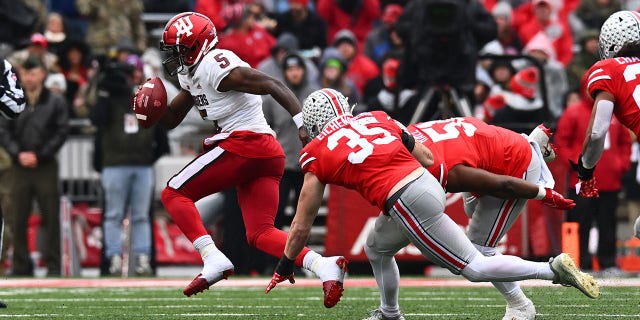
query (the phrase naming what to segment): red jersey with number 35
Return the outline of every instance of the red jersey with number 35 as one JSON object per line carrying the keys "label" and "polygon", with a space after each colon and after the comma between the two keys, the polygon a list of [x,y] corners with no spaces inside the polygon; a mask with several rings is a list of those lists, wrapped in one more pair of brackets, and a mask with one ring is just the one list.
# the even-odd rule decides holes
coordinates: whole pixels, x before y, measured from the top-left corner
{"label": "red jersey with number 35", "polygon": [[445,188],[449,170],[459,164],[475,168],[483,169],[492,173],[522,178],[529,165],[532,155],[531,146],[525,138],[517,133],[500,127],[489,125],[478,119],[471,117],[463,117],[412,124],[408,127],[409,133],[415,137],[417,142],[421,143],[432,151],[434,158],[434,164],[427,168],[441,184]]}
{"label": "red jersey with number 35", "polygon": [[594,97],[600,91],[605,91],[611,93],[615,98],[614,114],[620,123],[630,129],[640,138],[640,58],[634,57],[620,57],[598,61],[588,70],[587,89],[590,96]]}
{"label": "red jersey with number 35", "polygon": [[357,190],[364,198],[383,210],[389,192],[398,182],[421,165],[411,154],[403,144],[401,140],[402,129],[383,111],[363,113],[353,117],[341,117],[330,122],[324,130],[301,150],[300,164],[303,173],[312,172],[323,184],[334,184]]}

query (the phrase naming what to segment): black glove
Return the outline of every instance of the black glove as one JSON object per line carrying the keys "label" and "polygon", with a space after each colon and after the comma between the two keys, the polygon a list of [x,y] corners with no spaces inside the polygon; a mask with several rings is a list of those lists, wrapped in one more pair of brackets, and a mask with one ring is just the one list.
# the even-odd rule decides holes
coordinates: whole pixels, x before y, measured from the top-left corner
{"label": "black glove", "polygon": [[582,155],[580,155],[577,164],[570,160],[569,161],[572,168],[572,169],[577,171],[578,173],[578,178],[583,181],[585,181],[589,180],[593,177],[593,173],[595,169],[595,165],[593,168],[589,169],[585,168],[582,161]]}

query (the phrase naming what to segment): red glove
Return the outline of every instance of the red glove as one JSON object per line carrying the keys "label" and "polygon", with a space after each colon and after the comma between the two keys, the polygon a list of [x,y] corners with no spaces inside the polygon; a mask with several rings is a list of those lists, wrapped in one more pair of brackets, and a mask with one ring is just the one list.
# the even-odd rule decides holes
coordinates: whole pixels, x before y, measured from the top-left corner
{"label": "red glove", "polygon": [[294,276],[294,274],[292,273],[286,276],[282,276],[275,272],[270,282],[265,290],[265,294],[271,291],[277,284],[282,282],[288,279],[290,283],[293,284],[295,283]]}
{"label": "red glove", "polygon": [[596,182],[594,177],[591,178],[587,180],[580,180],[580,182],[575,186],[579,187],[578,195],[584,197],[593,197],[597,198],[599,197],[598,190],[596,187]]}
{"label": "red glove", "polygon": [[289,260],[285,254],[283,256],[276,267],[274,274],[270,282],[265,290],[265,294],[269,292],[278,284],[288,279],[291,284],[295,284],[293,268],[295,260]]}
{"label": "red glove", "polygon": [[573,200],[564,198],[561,194],[550,188],[544,188],[546,194],[541,201],[546,205],[550,207],[555,208],[562,210],[568,210],[573,209],[576,205]]}

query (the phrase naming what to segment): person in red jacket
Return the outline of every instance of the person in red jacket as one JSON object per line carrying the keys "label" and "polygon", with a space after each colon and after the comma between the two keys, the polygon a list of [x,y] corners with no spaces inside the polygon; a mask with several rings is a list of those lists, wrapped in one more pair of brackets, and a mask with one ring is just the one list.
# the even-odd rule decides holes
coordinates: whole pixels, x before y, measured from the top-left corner
{"label": "person in red jacket", "polygon": [[353,81],[357,88],[360,95],[362,95],[365,85],[368,81],[378,76],[380,72],[378,65],[372,60],[359,51],[357,40],[353,32],[345,29],[336,33],[332,46],[336,48],[342,57],[347,63],[346,76]]}
{"label": "person in red jacket", "polygon": [[316,10],[318,14],[327,24],[327,39],[334,39],[337,32],[343,29],[349,29],[354,33],[358,41],[358,46],[361,50],[364,46],[364,42],[367,35],[372,29],[374,24],[380,17],[380,0],[318,0],[316,4]]}
{"label": "person in red jacket", "polygon": [[556,53],[556,59],[565,66],[573,59],[573,40],[570,28],[566,19],[554,17],[554,12],[557,12],[550,0],[532,0],[534,16],[518,28],[518,34],[523,43],[527,43],[536,36],[540,32],[544,33],[551,40]]}
{"label": "person in red jacket", "polygon": [[[605,273],[619,273],[615,263],[617,222],[615,213],[618,206],[618,194],[621,189],[622,176],[630,167],[631,139],[629,132],[616,118],[612,118],[607,135],[608,136],[602,156],[594,173],[598,186],[599,197],[581,197],[576,195],[576,191],[573,187],[578,181],[577,170],[568,170],[570,178],[568,196],[576,201],[576,207],[567,213],[567,220],[579,222],[580,248],[580,266],[584,269],[588,270],[592,269],[592,257],[588,249],[590,231],[594,220],[599,234],[597,255],[600,267]],[[586,83],[583,79],[581,101],[567,107],[559,120],[555,136],[555,142],[558,148],[557,152],[560,163],[569,164],[568,160],[577,161],[582,149],[583,143],[591,115],[593,101],[586,93]]]}
{"label": "person in red jacket", "polygon": [[271,48],[276,44],[276,39],[265,29],[257,23],[253,15],[251,15],[246,6],[240,3],[236,3],[223,9],[221,15],[227,22],[228,29],[225,33],[220,35],[220,41],[217,47],[221,49],[226,49],[235,52],[240,58],[248,63],[251,67],[256,68],[262,61],[270,56]]}

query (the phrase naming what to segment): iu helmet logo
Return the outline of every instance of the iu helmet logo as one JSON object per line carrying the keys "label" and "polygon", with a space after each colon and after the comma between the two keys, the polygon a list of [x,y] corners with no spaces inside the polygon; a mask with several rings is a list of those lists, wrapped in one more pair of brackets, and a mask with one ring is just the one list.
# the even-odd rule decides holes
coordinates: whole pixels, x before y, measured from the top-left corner
{"label": "iu helmet logo", "polygon": [[176,35],[179,39],[181,35],[190,36],[193,34],[191,31],[193,28],[193,24],[189,18],[189,16],[186,16],[179,19],[178,18],[174,24],[174,25],[176,29],[177,30]]}

